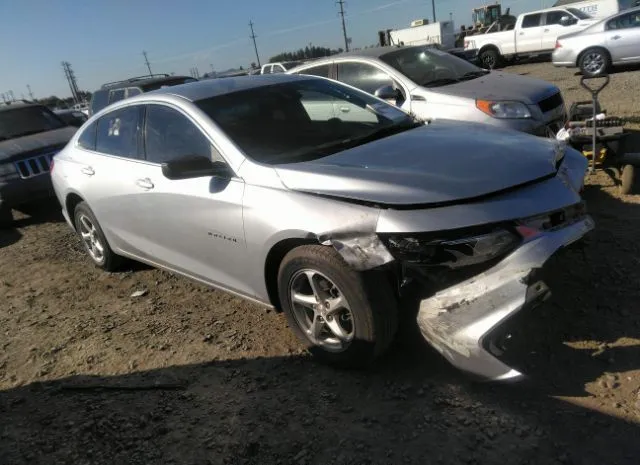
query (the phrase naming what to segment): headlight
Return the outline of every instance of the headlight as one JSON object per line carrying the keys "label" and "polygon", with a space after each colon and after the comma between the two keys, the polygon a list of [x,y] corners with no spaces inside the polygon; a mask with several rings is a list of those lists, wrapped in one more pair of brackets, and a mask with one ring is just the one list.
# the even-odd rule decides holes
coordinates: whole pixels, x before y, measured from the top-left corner
{"label": "headlight", "polygon": [[398,260],[426,266],[442,266],[450,268],[459,268],[485,262],[504,255],[512,250],[523,240],[515,234],[503,229],[499,229],[485,234],[450,239],[428,238],[418,234],[394,235],[383,235],[382,239],[392,255]]}
{"label": "headlight", "polygon": [[490,116],[501,119],[524,119],[531,118],[532,116],[527,106],[521,102],[507,101],[496,101],[476,100],[476,106],[477,108]]}

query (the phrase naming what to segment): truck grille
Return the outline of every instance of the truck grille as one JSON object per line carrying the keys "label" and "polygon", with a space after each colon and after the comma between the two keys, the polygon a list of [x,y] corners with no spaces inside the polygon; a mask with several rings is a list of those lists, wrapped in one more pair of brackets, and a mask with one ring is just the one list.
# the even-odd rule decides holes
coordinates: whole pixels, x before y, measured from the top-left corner
{"label": "truck grille", "polygon": [[559,92],[539,102],[538,105],[542,112],[545,113],[551,111],[564,104],[562,96],[560,92]]}
{"label": "truck grille", "polygon": [[14,164],[21,178],[26,179],[44,174],[49,173],[51,161],[56,152],[52,152],[44,154],[17,161]]}

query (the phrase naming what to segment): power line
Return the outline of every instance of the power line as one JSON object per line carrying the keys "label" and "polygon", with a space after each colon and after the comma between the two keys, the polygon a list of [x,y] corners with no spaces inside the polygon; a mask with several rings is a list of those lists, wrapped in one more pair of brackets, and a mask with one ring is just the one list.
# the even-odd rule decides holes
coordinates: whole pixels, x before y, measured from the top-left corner
{"label": "power line", "polygon": [[261,67],[261,65],[258,51],[257,47],[256,38],[257,36],[255,35],[253,27],[254,23],[250,20],[249,27],[250,25],[251,35],[250,37],[253,41],[254,47],[257,60],[258,64],[258,67]]}
{"label": "power line", "polygon": [[340,12],[339,13],[341,16],[343,33],[344,37],[345,47],[345,51],[349,52],[349,47],[347,33],[346,29],[345,16],[344,7],[345,1],[343,0],[339,0],[335,3],[338,4],[340,8]]}
{"label": "power line", "polygon": [[153,74],[151,69],[150,64],[148,60],[147,53],[148,52],[144,51],[142,53],[144,57],[146,66],[147,66],[149,73],[149,75],[151,75]]}

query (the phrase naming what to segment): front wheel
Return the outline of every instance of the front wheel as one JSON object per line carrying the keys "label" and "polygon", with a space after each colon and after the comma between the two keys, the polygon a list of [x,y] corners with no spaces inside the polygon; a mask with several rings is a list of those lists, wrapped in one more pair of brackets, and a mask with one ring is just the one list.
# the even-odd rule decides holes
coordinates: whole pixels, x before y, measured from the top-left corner
{"label": "front wheel", "polygon": [[624,165],[620,171],[620,194],[625,195],[630,195],[638,193],[638,186],[637,175],[636,170],[634,165]]}
{"label": "front wheel", "polygon": [[279,297],[289,324],[293,331],[315,357],[321,361],[338,366],[355,367],[367,366],[391,344],[397,328],[397,304],[385,275],[381,273],[365,273],[352,270],[334,249],[326,246],[301,246],[289,252],[281,264],[278,277]]}
{"label": "front wheel", "polygon": [[492,70],[499,66],[501,61],[501,57],[498,51],[494,49],[490,49],[482,51],[479,57],[481,63],[484,68]]}
{"label": "front wheel", "polygon": [[579,65],[582,73],[585,77],[596,77],[603,76],[608,70],[611,64],[611,61],[608,52],[600,48],[593,48],[585,51],[581,57]]}

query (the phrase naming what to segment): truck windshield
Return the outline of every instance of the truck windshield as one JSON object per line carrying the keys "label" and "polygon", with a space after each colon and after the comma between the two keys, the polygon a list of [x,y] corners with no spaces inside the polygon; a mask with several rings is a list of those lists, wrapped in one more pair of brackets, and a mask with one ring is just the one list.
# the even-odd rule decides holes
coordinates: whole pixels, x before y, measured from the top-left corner
{"label": "truck windshield", "polygon": [[64,122],[46,108],[38,106],[23,107],[7,109],[0,111],[0,141],[11,139],[61,128],[67,126]]}
{"label": "truck windshield", "polygon": [[475,79],[484,75],[489,72],[451,54],[432,47],[419,46],[403,48],[383,55],[379,58],[419,85],[429,87],[436,87],[448,85],[467,80]]}
{"label": "truck windshield", "polygon": [[592,19],[592,17],[580,10],[575,8],[567,8],[567,10],[580,20]]}

